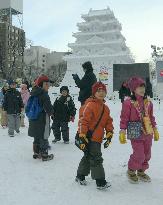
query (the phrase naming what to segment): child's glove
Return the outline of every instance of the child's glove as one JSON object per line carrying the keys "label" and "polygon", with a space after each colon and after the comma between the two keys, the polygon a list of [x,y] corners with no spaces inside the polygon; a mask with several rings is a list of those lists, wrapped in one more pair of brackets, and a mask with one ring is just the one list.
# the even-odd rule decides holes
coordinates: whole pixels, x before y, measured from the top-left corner
{"label": "child's glove", "polygon": [[75,117],[74,116],[70,116],[70,121],[73,122],[75,121]]}
{"label": "child's glove", "polygon": [[79,136],[82,142],[80,145],[80,149],[83,150],[85,149],[86,145],[87,143],[88,145],[88,138],[87,140],[86,135],[81,133],[80,135],[79,133]]}
{"label": "child's glove", "polygon": [[80,143],[80,149],[83,150],[84,150],[86,146],[83,142],[81,145]]}
{"label": "child's glove", "polygon": [[119,140],[121,144],[126,144],[127,143],[126,136],[126,131],[125,130],[121,130],[119,134]]}
{"label": "child's glove", "polygon": [[79,136],[83,142],[83,143],[87,143],[88,145],[88,140],[86,136],[86,134],[80,133]]}
{"label": "child's glove", "polygon": [[154,128],[154,141],[159,141],[159,133],[157,129],[158,128]]}
{"label": "child's glove", "polygon": [[104,143],[104,148],[107,148],[111,142],[113,136],[113,132],[109,131],[104,139],[105,140],[107,141]]}

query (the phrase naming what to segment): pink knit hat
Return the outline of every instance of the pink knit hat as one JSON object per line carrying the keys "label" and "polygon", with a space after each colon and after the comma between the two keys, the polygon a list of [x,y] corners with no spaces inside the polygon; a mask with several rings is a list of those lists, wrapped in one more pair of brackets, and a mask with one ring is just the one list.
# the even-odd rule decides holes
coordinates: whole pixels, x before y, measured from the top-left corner
{"label": "pink knit hat", "polygon": [[139,77],[131,77],[128,82],[128,88],[129,88],[131,92],[135,91],[137,87],[142,86],[140,85],[145,85],[145,81],[141,78]]}

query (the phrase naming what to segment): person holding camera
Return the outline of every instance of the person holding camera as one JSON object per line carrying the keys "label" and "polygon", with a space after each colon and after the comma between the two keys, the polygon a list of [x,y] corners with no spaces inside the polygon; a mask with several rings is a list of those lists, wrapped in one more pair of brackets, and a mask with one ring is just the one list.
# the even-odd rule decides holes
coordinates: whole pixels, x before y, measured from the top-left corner
{"label": "person holding camera", "polygon": [[74,79],[77,86],[80,90],[78,99],[81,103],[81,105],[84,105],[85,101],[91,96],[91,89],[93,84],[97,82],[97,79],[94,73],[93,74],[93,69],[92,65],[90,61],[89,61],[82,64],[83,70],[85,73],[82,79],[81,80],[77,74],[72,74],[73,78]]}

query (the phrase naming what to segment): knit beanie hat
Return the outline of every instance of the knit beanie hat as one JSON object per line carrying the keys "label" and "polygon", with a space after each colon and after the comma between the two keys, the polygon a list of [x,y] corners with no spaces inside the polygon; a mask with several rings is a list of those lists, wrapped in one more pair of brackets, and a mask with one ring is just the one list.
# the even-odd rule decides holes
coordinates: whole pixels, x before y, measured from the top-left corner
{"label": "knit beanie hat", "polygon": [[38,77],[35,82],[37,86],[42,87],[43,86],[43,82],[50,82],[49,78],[47,76],[43,75],[39,77]]}
{"label": "knit beanie hat", "polygon": [[62,86],[60,89],[60,93],[62,93],[62,91],[66,90],[69,94],[69,90],[67,86]]}
{"label": "knit beanie hat", "polygon": [[100,89],[104,90],[107,94],[107,90],[105,84],[104,84],[101,82],[96,82],[92,87],[92,95],[94,96],[96,92]]}
{"label": "knit beanie hat", "polygon": [[145,85],[145,82],[142,78],[138,77],[133,77],[129,79],[128,83],[128,87],[132,93],[133,92],[137,89],[136,88],[142,85],[146,86]]}
{"label": "knit beanie hat", "polygon": [[10,86],[17,83],[15,82],[17,81],[15,81],[11,79],[9,80],[8,81],[8,85]]}

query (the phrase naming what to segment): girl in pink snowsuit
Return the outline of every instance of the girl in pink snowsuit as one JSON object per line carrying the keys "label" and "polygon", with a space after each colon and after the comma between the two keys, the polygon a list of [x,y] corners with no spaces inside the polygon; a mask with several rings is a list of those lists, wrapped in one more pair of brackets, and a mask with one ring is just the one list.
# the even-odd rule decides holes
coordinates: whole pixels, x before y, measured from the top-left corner
{"label": "girl in pink snowsuit", "polygon": [[122,105],[122,109],[120,119],[120,134],[119,139],[121,144],[125,144],[127,142],[126,139],[126,131],[128,127],[129,122],[139,122],[141,123],[140,134],[138,138],[134,138],[130,139],[133,151],[133,154],[131,154],[128,164],[128,169],[127,174],[130,181],[130,182],[137,183],[139,179],[148,182],[150,181],[150,177],[146,174],[145,175],[145,170],[149,168],[149,164],[148,163],[151,157],[151,150],[153,135],[154,133],[154,140],[157,141],[159,140],[159,134],[156,127],[155,117],[153,115],[153,105],[151,101],[145,97],[145,84],[144,80],[138,77],[134,77],[129,80],[128,85],[129,88],[133,94],[132,97],[125,100]]}
{"label": "girl in pink snowsuit", "polygon": [[[25,84],[21,84],[20,88],[22,89],[20,91],[22,99],[24,104],[24,109],[26,107],[28,100],[30,96],[30,94],[27,88],[27,85]],[[24,127],[25,126],[24,121],[25,115],[23,112],[21,115],[21,127]]]}

